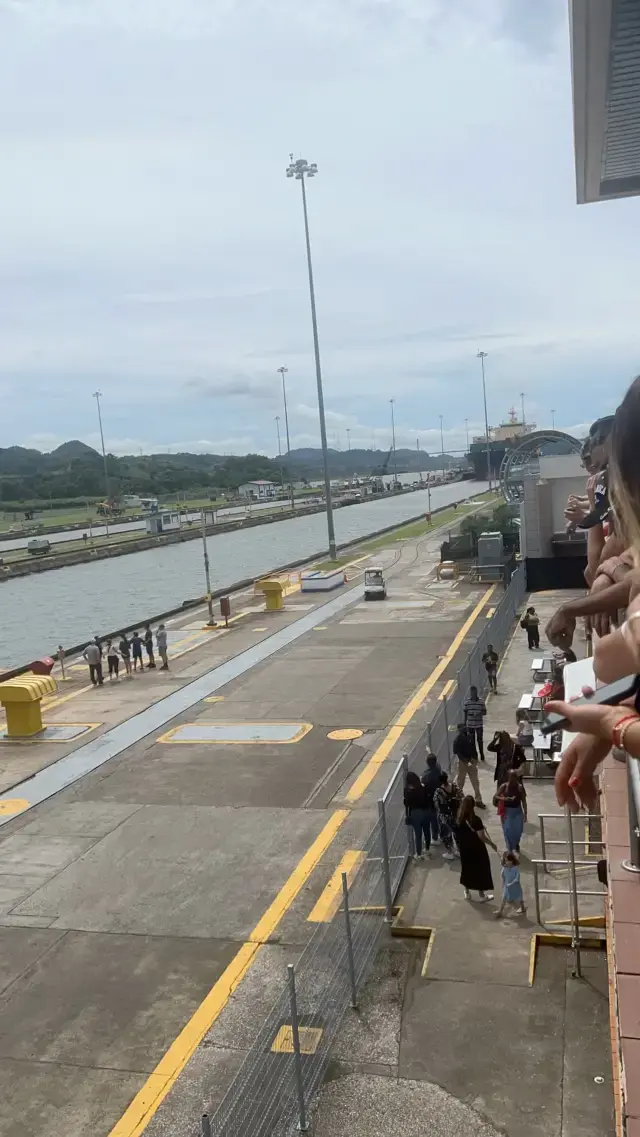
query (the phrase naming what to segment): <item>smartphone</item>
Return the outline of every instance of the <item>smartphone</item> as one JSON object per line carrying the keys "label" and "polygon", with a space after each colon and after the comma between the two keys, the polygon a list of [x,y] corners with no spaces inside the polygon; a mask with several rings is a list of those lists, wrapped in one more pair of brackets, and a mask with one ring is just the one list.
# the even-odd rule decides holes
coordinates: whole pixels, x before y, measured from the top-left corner
{"label": "smartphone", "polygon": [[[637,695],[640,690],[640,675],[630,675],[610,684],[597,688],[592,696],[579,698],[573,701],[572,705],[578,706],[591,705],[616,705],[628,698]],[[543,710],[543,716],[540,728],[542,734],[546,736],[558,730],[569,728],[569,720],[561,715],[553,713],[548,713]]]}

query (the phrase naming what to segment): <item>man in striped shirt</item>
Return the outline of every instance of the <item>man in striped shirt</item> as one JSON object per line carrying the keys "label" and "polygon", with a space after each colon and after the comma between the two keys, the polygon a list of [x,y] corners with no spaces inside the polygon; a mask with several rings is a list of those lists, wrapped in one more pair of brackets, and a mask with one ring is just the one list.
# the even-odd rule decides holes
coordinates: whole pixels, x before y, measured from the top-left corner
{"label": "man in striped shirt", "polygon": [[485,761],[483,745],[483,720],[487,713],[485,702],[479,696],[477,687],[471,685],[469,694],[464,703],[465,725],[474,744],[474,748],[481,761]]}

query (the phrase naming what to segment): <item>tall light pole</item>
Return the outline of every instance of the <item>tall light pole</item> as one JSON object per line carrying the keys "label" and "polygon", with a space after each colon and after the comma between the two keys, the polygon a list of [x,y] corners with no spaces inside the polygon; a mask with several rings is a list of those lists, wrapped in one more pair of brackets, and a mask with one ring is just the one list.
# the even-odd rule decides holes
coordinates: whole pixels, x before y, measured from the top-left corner
{"label": "tall light pole", "polygon": [[418,437],[416,440],[416,446],[418,457],[418,465],[420,466],[419,473],[419,480],[422,485],[423,480],[422,471],[420,461],[420,442]]}
{"label": "tall light pole", "polygon": [[441,413],[439,416],[440,422],[441,444],[441,457],[443,480],[444,478],[445,471],[444,454],[444,449],[443,426],[443,416]]}
{"label": "tall light pole", "polygon": [[100,391],[95,391],[93,396],[96,400],[102,451],[104,471],[106,498],[105,507],[105,528],[106,536],[109,537],[108,514],[110,499],[110,490],[108,470],[101,413],[100,400],[102,396]]}
{"label": "tall light pole", "polygon": [[281,439],[279,422],[280,424],[280,416],[276,414],[275,418],[277,433],[278,451],[282,491],[284,495],[284,476],[282,460]]}
{"label": "tall light pole", "polygon": [[351,428],[346,427],[346,429],[348,445],[348,451],[352,450],[351,449],[350,436],[351,432]]}
{"label": "tall light pole", "polygon": [[485,374],[484,360],[487,356],[487,352],[480,350],[477,355],[481,362],[484,411],[486,439],[487,469],[489,487],[490,491],[492,487],[491,442],[488,423]]}
{"label": "tall light pole", "polygon": [[282,384],[285,424],[287,449],[289,484],[289,489],[292,509],[295,509],[294,492],[290,469],[290,452],[291,454],[287,404],[286,385],[285,377],[288,371],[288,367],[282,366],[277,369],[282,378]]}
{"label": "tall light pole", "polygon": [[323,390],[312,265],[306,195],[305,178],[317,176],[317,167],[315,163],[310,164],[304,159],[293,160],[293,155],[290,155],[291,161],[286,170],[286,176],[300,181],[303,211],[308,271],[317,389],[320,432],[322,449],[327,519],[329,554],[332,560],[337,559],[328,458]]}
{"label": "tall light pole", "polygon": [[553,409],[551,410],[552,424],[552,429],[555,429],[555,410]]}
{"label": "tall light pole", "polygon": [[522,422],[523,432],[524,434],[525,420],[525,413],[524,402],[525,396],[523,391],[520,394],[521,401],[522,415]]}
{"label": "tall light pole", "polygon": [[468,451],[469,453],[469,437],[468,418],[465,418],[466,442],[467,453]]}
{"label": "tall light pole", "polygon": [[395,427],[394,408],[395,398],[389,399],[391,410],[392,438],[393,466],[394,476],[394,486],[397,485],[397,467],[396,448]]}

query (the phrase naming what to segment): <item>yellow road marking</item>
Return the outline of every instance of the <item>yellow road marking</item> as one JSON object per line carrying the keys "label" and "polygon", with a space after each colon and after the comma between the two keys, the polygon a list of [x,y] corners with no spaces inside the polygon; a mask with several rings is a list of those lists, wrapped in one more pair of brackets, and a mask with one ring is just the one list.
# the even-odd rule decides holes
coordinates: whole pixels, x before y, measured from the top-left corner
{"label": "yellow road marking", "polygon": [[486,616],[487,619],[491,619],[496,611],[495,607],[492,607],[487,611]]}
{"label": "yellow road marking", "polygon": [[426,978],[427,971],[428,967],[434,944],[436,931],[432,930],[426,950],[421,972],[421,977]]}
{"label": "yellow road marking", "polygon": [[11,816],[19,813],[29,808],[30,804],[28,800],[19,798],[6,798],[0,800],[0,816]]}
{"label": "yellow road marking", "polygon": [[366,856],[362,850],[347,850],[312,910],[307,918],[308,922],[328,922],[338,910],[342,896],[342,873],[346,873],[349,886]]}
{"label": "yellow road marking", "polygon": [[497,585],[492,585],[480,600],[455,637],[446,653],[439,661],[428,677],[416,691],[387,733],[385,737],[373,754],[347,794],[346,801],[351,804],[359,800],[374,779],[380,767],[387,758],[423,703],[454,657],[469,631],[496,589]]}
{"label": "yellow road marking", "polygon": [[67,702],[76,697],[93,689],[93,684],[90,684],[59,698],[55,698],[50,701],[43,700],[42,705],[43,710],[48,711]]}
{"label": "yellow road marking", "polygon": [[321,626],[316,626],[312,629],[315,631],[320,631],[327,630],[327,626],[319,625]]}
{"label": "yellow road marking", "polygon": [[337,810],[331,816],[318,836],[301,859],[276,897],[230,963],[150,1075],[125,1112],[110,1132],[109,1137],[139,1137],[160,1106],[204,1036],[209,1030],[224,1008],[262,946],[268,941],[349,815],[349,810]]}
{"label": "yellow road marking", "polygon": [[450,679],[445,685],[442,691],[438,697],[438,701],[443,701],[449,694],[451,690],[455,687],[456,683],[456,679]]}

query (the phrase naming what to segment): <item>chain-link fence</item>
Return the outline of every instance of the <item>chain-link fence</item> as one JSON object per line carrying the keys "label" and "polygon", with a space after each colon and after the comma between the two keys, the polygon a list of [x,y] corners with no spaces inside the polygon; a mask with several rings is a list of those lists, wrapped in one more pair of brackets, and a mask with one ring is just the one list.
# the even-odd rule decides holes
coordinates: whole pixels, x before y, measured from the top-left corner
{"label": "chain-link fence", "polygon": [[489,642],[500,652],[505,644],[525,592],[524,569],[518,569],[458,674],[455,692],[439,705],[435,715],[409,754],[400,761],[378,805],[378,819],[367,840],[350,886],[343,874],[341,902],[331,920],[318,927],[294,968],[290,965],[285,985],[214,1117],[202,1119],[202,1137],[283,1137],[308,1127],[308,1109],[326,1073],[332,1047],[348,1006],[357,1006],[358,994],[369,975],[383,927],[392,917],[392,909],[411,851],[412,829],[406,825],[403,792],[407,769],[422,766],[427,745],[436,752],[443,766],[450,765],[450,730],[460,719],[463,701],[471,684],[483,693],[488,683],[481,658]]}

